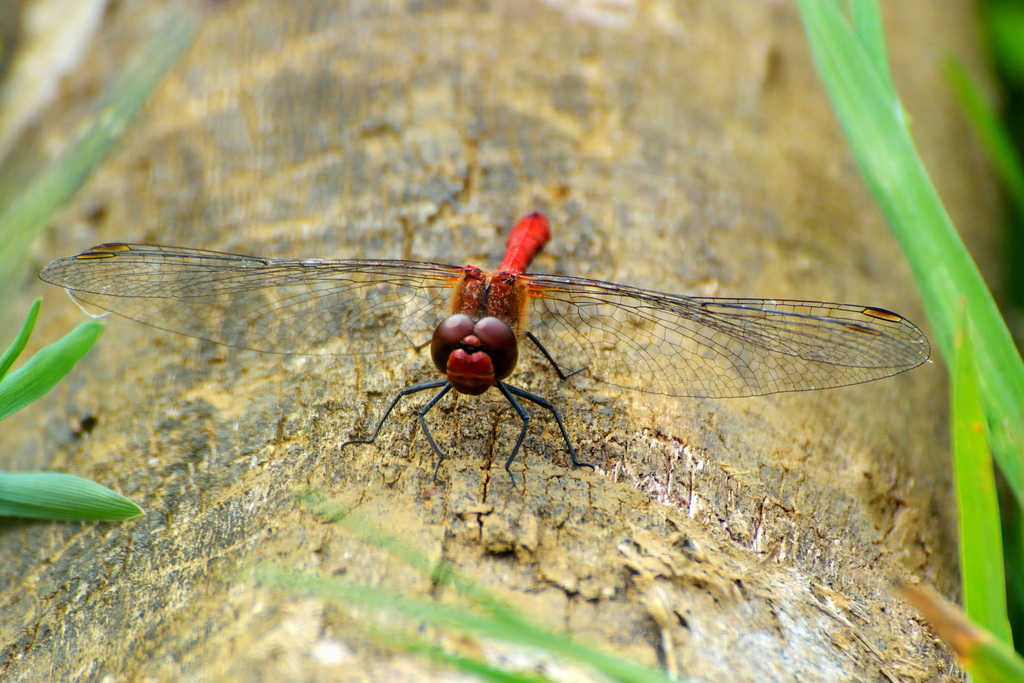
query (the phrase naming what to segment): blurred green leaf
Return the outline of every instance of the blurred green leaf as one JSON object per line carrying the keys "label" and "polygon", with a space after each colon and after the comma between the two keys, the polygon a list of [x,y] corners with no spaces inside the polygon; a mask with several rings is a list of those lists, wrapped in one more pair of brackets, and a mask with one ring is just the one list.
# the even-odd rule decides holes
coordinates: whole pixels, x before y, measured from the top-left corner
{"label": "blurred green leaf", "polygon": [[945,68],[946,75],[954,94],[964,110],[995,168],[1008,190],[1019,210],[1024,212],[1024,173],[1011,138],[985,100],[983,95],[960,61],[953,57],[946,59]]}
{"label": "blurred green leaf", "polygon": [[42,170],[0,213],[0,241],[3,245],[0,255],[0,291],[10,291],[15,274],[24,263],[25,251],[40,229],[51,216],[67,202],[104,158],[126,129],[127,125],[166,71],[189,43],[198,22],[187,15],[171,21],[158,34],[133,70],[106,97],[92,123],[82,137]]}
{"label": "blurred green leaf", "polygon": [[[661,674],[604,651],[576,643],[566,637],[537,626],[476,584],[463,577],[446,563],[433,563],[420,552],[347,510],[330,503],[317,494],[307,493],[299,498],[311,508],[331,521],[342,525],[363,540],[386,551],[419,571],[437,585],[450,586],[462,597],[472,603],[471,607],[441,605],[434,601],[424,601],[403,596],[383,587],[363,585],[337,578],[270,567],[258,567],[251,576],[258,582],[305,592],[352,605],[395,613],[415,622],[425,622],[478,637],[491,638],[512,644],[534,648],[539,652],[574,663],[587,670],[594,670],[611,680],[666,683],[668,679]],[[490,677],[491,667],[480,662],[458,658],[460,662],[448,662],[464,670],[488,676],[493,680],[531,680],[515,674],[497,673]],[[412,652],[431,649],[430,645],[412,642],[391,630],[376,634],[380,638]]]}
{"label": "blurred green leaf", "polygon": [[1024,84],[1024,31],[1024,5],[1016,1],[999,0],[986,2],[982,6],[986,23],[989,29],[990,44],[997,63],[1007,79],[1019,85]]}

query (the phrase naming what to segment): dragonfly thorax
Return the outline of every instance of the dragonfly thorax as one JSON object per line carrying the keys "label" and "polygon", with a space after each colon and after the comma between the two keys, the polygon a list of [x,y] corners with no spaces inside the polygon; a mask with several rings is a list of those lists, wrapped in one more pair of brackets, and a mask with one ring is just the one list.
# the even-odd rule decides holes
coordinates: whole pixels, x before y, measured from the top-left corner
{"label": "dragonfly thorax", "polygon": [[495,317],[485,317],[477,321],[464,314],[454,314],[442,321],[436,328],[431,341],[431,355],[437,369],[446,375],[453,388],[462,393],[473,395],[482,394],[490,387],[510,375],[518,360],[518,348],[515,334],[507,324]]}

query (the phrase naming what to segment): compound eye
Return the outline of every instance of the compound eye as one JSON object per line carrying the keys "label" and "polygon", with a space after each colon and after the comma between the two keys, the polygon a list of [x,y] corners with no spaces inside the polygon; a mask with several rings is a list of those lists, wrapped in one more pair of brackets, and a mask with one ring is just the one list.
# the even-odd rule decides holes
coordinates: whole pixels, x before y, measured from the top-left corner
{"label": "compound eye", "polygon": [[436,327],[431,340],[431,356],[435,365],[441,373],[446,373],[448,360],[452,352],[456,350],[463,339],[473,333],[475,323],[469,316],[462,314],[454,314],[444,320]]}
{"label": "compound eye", "polygon": [[473,333],[480,341],[493,363],[495,379],[502,380],[508,376],[514,370],[518,357],[518,346],[515,334],[507,324],[495,317],[485,317],[476,323],[473,329]]}

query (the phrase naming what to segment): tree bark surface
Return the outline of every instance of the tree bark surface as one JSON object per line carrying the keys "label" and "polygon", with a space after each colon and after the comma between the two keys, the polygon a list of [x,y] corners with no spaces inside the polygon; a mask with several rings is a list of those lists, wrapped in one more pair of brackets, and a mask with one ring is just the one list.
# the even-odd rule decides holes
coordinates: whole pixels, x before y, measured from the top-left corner
{"label": "tree bark surface", "polygon": [[[383,354],[402,340],[381,337],[381,358],[286,357],[228,349],[114,318],[97,348],[52,395],[4,424],[14,468],[66,471],[95,479],[139,501],[147,515],[119,525],[3,521],[0,532],[0,672],[11,679],[432,680],[440,671],[373,641],[361,627],[381,623],[375,613],[252,584],[243,570],[266,564],[316,571],[447,603],[451,593],[310,511],[295,496],[310,487],[465,574],[550,629],[693,680],[954,680],[960,676],[950,656],[913,611],[890,594],[890,580],[922,580],[955,599],[959,591],[943,359],[888,380],[837,390],[733,400],[676,399],[610,390],[580,375],[561,383],[541,359],[525,354],[511,381],[558,406],[582,458],[600,468],[573,470],[555,424],[537,409],[511,481],[502,470],[519,422],[498,394],[446,397],[428,417],[438,442],[450,455],[433,481],[435,460],[416,422],[417,398],[400,403],[374,446],[340,446],[368,433],[398,389],[437,377],[427,353]],[[352,2],[228,3],[207,15],[203,29],[116,152],[59,219],[38,253],[39,264],[108,241],[151,242],[268,256],[401,258],[495,266],[511,223],[538,209],[550,217],[554,238],[531,269],[578,275],[675,293],[846,301],[896,310],[925,327],[920,302],[902,254],[864,187],[816,73],[793,3]],[[949,52],[977,61],[969,3],[917,4],[886,14],[894,74],[926,161],[984,270],[997,209],[991,178],[941,81],[941,59]],[[89,60],[66,86],[65,104],[42,121],[22,151],[58,149],[90,104],[130,59],[171,5],[113,4]],[[39,284],[24,295],[47,297],[36,339],[53,340],[82,317],[62,293]],[[86,415],[97,419],[88,435],[72,427]]]}

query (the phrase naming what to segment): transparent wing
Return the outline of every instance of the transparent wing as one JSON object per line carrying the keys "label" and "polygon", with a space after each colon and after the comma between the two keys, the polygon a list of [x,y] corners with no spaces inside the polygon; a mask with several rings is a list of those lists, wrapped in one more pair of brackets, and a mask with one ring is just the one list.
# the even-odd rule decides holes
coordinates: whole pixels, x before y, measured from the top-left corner
{"label": "transparent wing", "polygon": [[[549,275],[523,275],[533,306],[530,318],[533,332],[565,372],[585,368],[592,377],[616,387],[676,396],[734,397],[841,386],[883,378],[915,367],[926,361],[931,350],[922,331],[900,316],[879,308],[822,302],[684,297],[580,278]],[[382,354],[424,344],[448,310],[448,297],[464,271],[460,267],[411,261],[268,259],[173,247],[109,244],[51,263],[40,274],[41,279],[69,290],[80,301],[156,327],[235,347],[275,353],[328,354]]]}
{"label": "transparent wing", "polygon": [[586,368],[591,377],[611,385],[644,392],[678,396],[726,398],[835,387],[871,381],[914,368],[927,360],[931,351],[926,337],[917,327],[897,314],[875,307],[820,302],[753,299],[697,298],[662,293],[570,276],[526,275],[532,297],[531,330],[565,372]]}
{"label": "transparent wing", "polygon": [[39,273],[42,280],[67,289],[79,301],[155,327],[234,347],[274,353],[327,354],[375,354],[403,350],[428,342],[435,326],[446,315],[448,294],[463,272],[459,267],[420,262],[385,260],[333,260],[262,258],[183,248],[128,244],[99,245],[81,254],[52,262]]}

